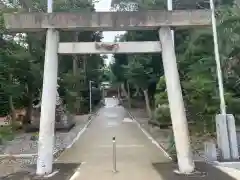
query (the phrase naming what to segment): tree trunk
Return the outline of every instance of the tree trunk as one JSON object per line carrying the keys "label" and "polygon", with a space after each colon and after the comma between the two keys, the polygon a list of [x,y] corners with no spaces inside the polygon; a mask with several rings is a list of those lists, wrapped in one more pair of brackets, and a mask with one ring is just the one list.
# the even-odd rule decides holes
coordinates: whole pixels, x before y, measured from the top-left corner
{"label": "tree trunk", "polygon": [[15,122],[16,120],[16,113],[15,108],[13,102],[12,96],[10,94],[9,98],[9,102],[10,112],[12,118],[12,122]]}
{"label": "tree trunk", "polygon": [[[76,98],[74,108],[76,110],[74,110],[76,114],[80,114],[81,112],[81,95],[79,93],[79,88],[80,84],[79,83],[81,82],[76,82],[74,89],[76,90],[77,93],[78,91],[78,95]],[[79,72],[77,72],[79,68],[78,65],[79,57],[78,55],[74,55],[73,58],[73,75],[76,76],[77,76],[77,73]],[[75,32],[74,35],[74,41],[77,42],[79,41],[79,32]]]}
{"label": "tree trunk", "polygon": [[[77,63],[78,61],[78,55],[73,55],[73,75],[76,76],[77,74],[78,67]],[[77,42],[78,42],[78,40],[79,32],[75,32],[74,35],[74,41]]]}
{"label": "tree trunk", "polygon": [[33,95],[30,91],[28,94],[28,99],[29,97],[28,101],[28,105],[26,111],[26,115],[23,120],[23,124],[25,125],[26,124],[31,124],[32,116],[33,104],[32,106],[33,102]]}
{"label": "tree trunk", "polygon": [[83,70],[85,75],[84,78],[84,83],[86,83],[87,73],[86,69],[87,71],[87,66],[86,55],[83,55]]}
{"label": "tree trunk", "polygon": [[121,87],[123,94],[123,96],[128,97],[128,95],[125,89],[124,84],[125,83],[121,83]]}
{"label": "tree trunk", "polygon": [[122,98],[121,97],[120,92],[120,86],[118,86],[118,99]]}
{"label": "tree trunk", "polygon": [[[32,112],[33,95],[33,91],[31,85],[32,87],[32,83],[33,82],[29,81],[27,83],[27,91],[28,105],[26,111],[26,115],[27,116],[23,117],[23,122],[22,120],[23,125],[27,124],[31,124]],[[27,35],[28,50],[31,55],[34,54],[33,51],[32,43],[30,36],[34,35],[29,33]],[[29,7],[29,12],[31,12],[31,10]]]}
{"label": "tree trunk", "polygon": [[136,86],[136,91],[134,95],[136,97],[140,96],[141,94],[140,95],[140,90],[138,86]]}
{"label": "tree trunk", "polygon": [[152,118],[152,114],[149,101],[148,90],[147,89],[143,90],[143,91],[145,99],[146,109],[148,115],[150,119]]}
{"label": "tree trunk", "polygon": [[[9,103],[10,113],[12,118],[12,122],[15,122],[16,120],[16,113],[13,101],[12,95],[9,95]],[[12,75],[13,74],[9,73],[9,82],[12,83]]]}
{"label": "tree trunk", "polygon": [[128,103],[128,107],[131,108],[131,101],[130,88],[129,82],[127,82],[127,89],[128,93],[127,91]]}
{"label": "tree trunk", "polygon": [[73,58],[73,75],[76,76],[77,74],[77,55],[74,55]]}

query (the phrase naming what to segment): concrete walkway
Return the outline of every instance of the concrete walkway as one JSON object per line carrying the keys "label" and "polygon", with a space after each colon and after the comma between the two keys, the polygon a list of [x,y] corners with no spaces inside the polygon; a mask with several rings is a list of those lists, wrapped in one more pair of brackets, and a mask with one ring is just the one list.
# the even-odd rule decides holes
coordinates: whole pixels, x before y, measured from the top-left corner
{"label": "concrete walkway", "polygon": [[[69,149],[64,152],[62,156],[58,159],[58,163],[81,163],[77,171],[70,180],[94,180],[98,179],[109,180],[128,180],[144,180],[148,179],[155,180],[164,180],[155,169],[153,164],[162,163],[166,163],[170,161],[159,148],[154,145],[139,128],[136,123],[129,118],[127,113],[122,106],[117,106],[117,100],[109,98],[111,99],[106,99],[106,107],[101,109],[96,117],[88,128],[75,144]],[[117,149],[117,173],[113,173],[112,159],[112,137],[116,135]]]}
{"label": "concrete walkway", "polygon": [[[179,175],[173,172],[179,167],[164,156],[164,152],[153,143],[150,137],[146,136],[134,121],[129,118],[127,113],[122,106],[117,106],[117,101],[114,99],[106,99],[106,107],[101,109],[88,128],[83,128],[86,130],[73,146],[72,146],[63,153],[54,164],[53,169],[54,169],[53,173],[43,178],[35,176],[36,166],[31,166],[18,172],[11,174],[0,179],[3,180],[40,180],[44,179],[53,180],[127,180],[145,180],[149,179],[154,180],[229,180],[240,180],[240,173],[233,170],[221,167],[220,169],[204,162],[195,162],[196,170],[201,173],[186,175]],[[113,173],[112,158],[112,137],[116,135],[117,147],[117,173]]]}

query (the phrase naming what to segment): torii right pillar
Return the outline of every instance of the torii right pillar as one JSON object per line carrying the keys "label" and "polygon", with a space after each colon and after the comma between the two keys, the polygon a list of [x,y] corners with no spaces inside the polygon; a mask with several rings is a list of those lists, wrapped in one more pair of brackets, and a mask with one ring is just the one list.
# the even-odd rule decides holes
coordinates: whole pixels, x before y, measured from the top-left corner
{"label": "torii right pillar", "polygon": [[164,69],[166,84],[168,95],[168,99],[169,103],[173,129],[174,136],[176,147],[178,161],[179,173],[188,174],[193,172],[195,168],[191,148],[187,122],[182,93],[179,77],[175,52],[172,36],[171,29],[168,27],[162,27],[159,31],[159,37],[161,42],[162,50],[162,58]]}

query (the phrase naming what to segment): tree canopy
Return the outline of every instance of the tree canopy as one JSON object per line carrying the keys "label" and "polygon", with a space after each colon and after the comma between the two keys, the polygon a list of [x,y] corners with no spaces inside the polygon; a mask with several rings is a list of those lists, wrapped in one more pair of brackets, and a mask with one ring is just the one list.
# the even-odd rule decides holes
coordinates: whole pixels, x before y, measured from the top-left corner
{"label": "tree canopy", "polygon": [[[183,96],[188,117],[188,120],[198,122],[206,125],[210,128],[214,127],[215,114],[219,112],[219,99],[218,86],[216,72],[216,66],[214,54],[213,36],[211,27],[197,28],[199,29],[187,28],[175,28],[175,47],[182,89],[183,89]],[[170,121],[169,109],[165,108],[168,102],[164,74],[161,58],[161,55],[149,54],[137,55],[115,55],[113,64],[111,65],[113,74],[117,77],[114,81],[123,82],[127,81],[131,84],[133,91],[137,91],[136,86],[140,88],[147,89],[149,95],[155,97],[151,103],[151,110],[155,111],[153,118],[159,121]],[[240,8],[236,6],[232,0],[226,0],[224,1],[216,1],[216,8],[217,26],[220,54],[224,80],[225,95],[228,113],[233,113],[238,121],[239,111],[238,107],[239,105],[239,40],[240,34],[239,32]],[[167,1],[162,0],[152,1],[131,1],[131,4],[127,1],[114,1],[114,8],[119,11],[129,10],[131,5],[131,10],[152,9],[166,9],[166,5]],[[157,41],[159,40],[157,31],[128,31],[118,41]],[[203,0],[185,1],[174,1],[174,9],[202,9],[209,8],[209,3]]]}
{"label": "tree canopy", "polygon": [[[89,89],[88,84],[90,80],[95,82],[94,85],[97,89],[101,81],[110,81],[116,85],[130,98],[140,98],[145,99],[146,109],[151,118],[161,121],[170,121],[169,111],[168,108],[160,108],[168,104],[164,73],[161,54],[147,54],[134,54],[130,55],[122,54],[115,54],[113,61],[107,69],[104,64],[104,56],[96,55],[59,55],[59,75],[60,95],[66,102],[68,109],[74,113],[82,113],[88,111]],[[33,33],[26,33],[10,34],[4,29],[3,13],[8,12],[28,12],[26,11],[39,12],[46,11],[46,2],[38,0],[28,1],[21,0],[17,1],[0,2],[0,72],[0,92],[1,102],[0,111],[2,117],[10,113],[14,113],[15,109],[25,107],[31,112],[32,104],[35,99],[41,96],[43,69],[45,46],[45,33],[41,32]],[[181,83],[186,110],[189,120],[213,126],[213,121],[215,114],[219,112],[219,97],[216,72],[216,65],[214,57],[212,31],[211,26],[197,29],[175,28],[175,46]],[[224,80],[225,95],[228,113],[233,113],[238,121],[239,111],[238,107],[240,102],[239,96],[240,94],[240,85],[239,81],[240,71],[239,67],[240,15],[240,8],[235,5],[233,0],[216,1],[217,13],[217,27],[221,60]],[[145,1],[131,1],[125,0],[117,1],[113,1],[113,8],[118,11],[156,9],[166,9],[167,0]],[[71,1],[54,0],[54,11],[63,12],[95,11],[93,3],[86,1],[69,0]],[[79,31],[75,32],[60,32],[60,39],[62,42],[77,41],[95,41],[99,42],[102,38],[102,32],[84,31]],[[158,32],[153,30],[146,31],[129,31],[115,40],[117,41],[159,41]],[[174,9],[202,9],[209,8],[209,3],[204,0],[185,0],[183,1],[174,1]],[[100,95],[95,95],[96,101],[100,99]]]}
{"label": "tree canopy", "polygon": [[[33,101],[41,96],[43,70],[45,47],[45,38],[46,34],[44,32],[11,34],[6,31],[4,25],[3,13],[10,12],[46,12],[47,2],[39,0],[28,1],[22,0],[16,1],[10,0],[8,1],[0,1],[1,8],[0,17],[0,92],[0,115],[4,116],[10,113],[14,113],[15,109],[20,108],[27,108],[29,116],[27,119],[29,119]],[[80,55],[74,56],[70,55],[59,55],[59,62],[58,83],[60,86],[59,92],[61,97],[67,102],[68,109],[73,113],[83,113],[88,111],[89,101],[89,88],[88,84],[89,80],[94,80],[96,88],[101,81],[102,73],[102,68],[104,65],[104,60],[102,56],[98,55]],[[68,1],[58,0],[54,0],[53,11],[62,12],[95,11],[93,4],[87,1],[82,1],[72,0]],[[102,37],[102,32],[84,31],[78,31],[76,32],[60,32],[60,41],[64,42],[79,41],[101,41]],[[100,95],[95,96],[95,98],[100,99]]]}

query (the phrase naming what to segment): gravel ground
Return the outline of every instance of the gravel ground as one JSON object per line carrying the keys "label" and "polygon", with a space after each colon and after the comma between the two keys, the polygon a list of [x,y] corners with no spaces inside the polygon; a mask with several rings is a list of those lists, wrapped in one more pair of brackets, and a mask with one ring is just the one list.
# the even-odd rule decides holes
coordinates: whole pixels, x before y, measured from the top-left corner
{"label": "gravel ground", "polygon": [[[153,128],[153,126],[148,124],[148,118],[144,110],[140,109],[132,109],[129,111],[134,117],[149,134],[165,149],[167,149],[170,145],[169,140],[170,142],[171,130],[167,129],[161,129],[155,126]],[[206,159],[204,155],[204,150],[202,149],[203,145],[203,143],[198,144],[194,143],[194,151],[193,156],[194,160],[200,160],[204,161]],[[193,145],[193,141],[196,141],[194,137],[191,137],[192,143]]]}
{"label": "gravel ground", "polygon": [[[12,141],[7,143],[3,146],[0,146],[0,155],[6,154],[37,154],[37,141],[34,141],[30,140],[31,136],[35,133],[23,133],[18,135],[17,135],[15,139]],[[65,148],[72,143],[73,139],[77,136],[78,132],[83,128],[88,121],[89,115],[82,115],[80,116],[75,116],[75,120],[76,124],[69,132],[57,132],[56,134],[54,152],[55,153]],[[0,157],[0,177],[21,170],[19,169],[25,168],[29,165],[32,164],[36,164],[37,156],[35,155],[34,156],[27,158],[2,157]]]}

